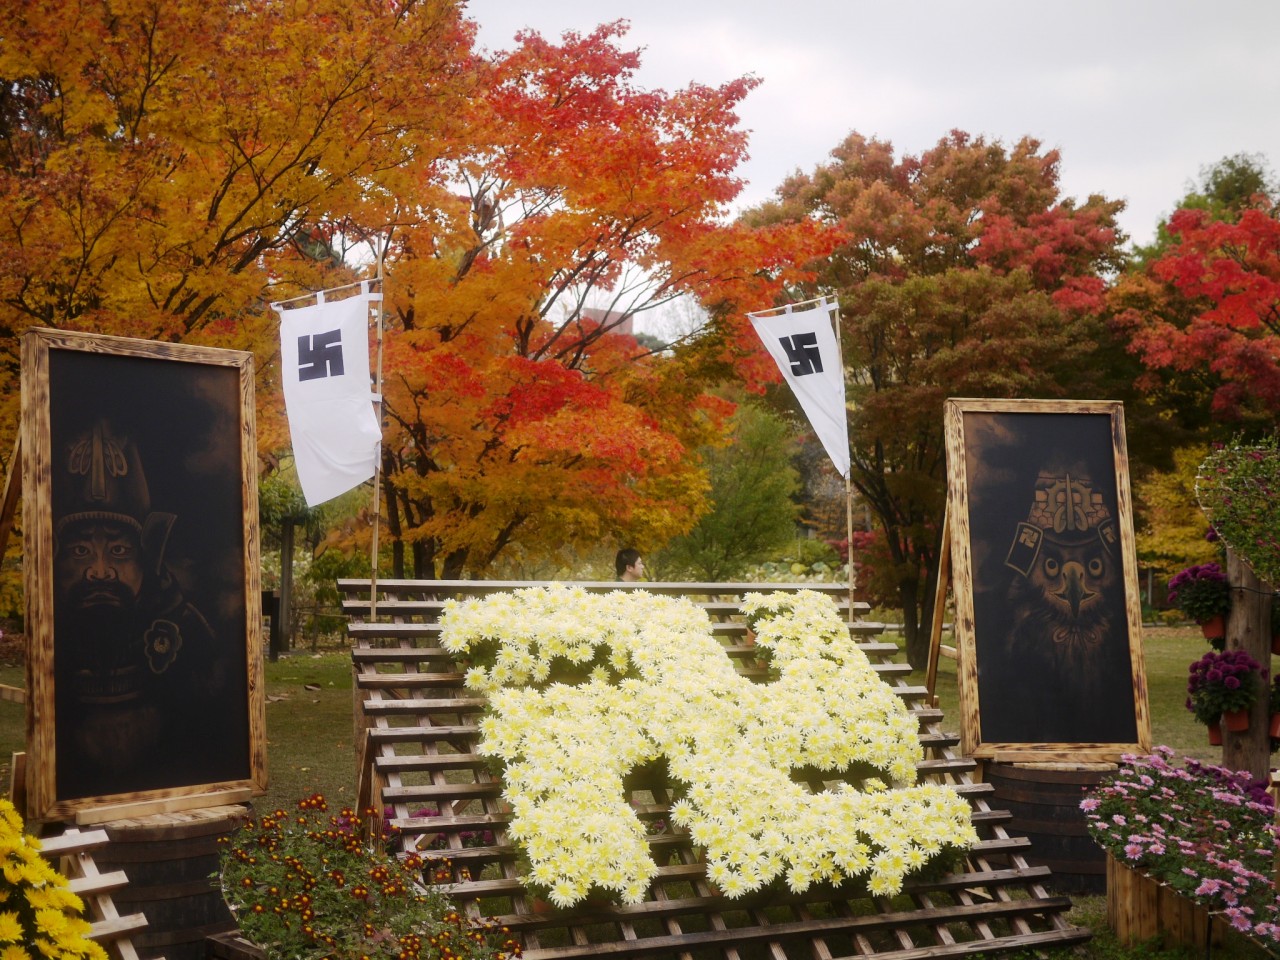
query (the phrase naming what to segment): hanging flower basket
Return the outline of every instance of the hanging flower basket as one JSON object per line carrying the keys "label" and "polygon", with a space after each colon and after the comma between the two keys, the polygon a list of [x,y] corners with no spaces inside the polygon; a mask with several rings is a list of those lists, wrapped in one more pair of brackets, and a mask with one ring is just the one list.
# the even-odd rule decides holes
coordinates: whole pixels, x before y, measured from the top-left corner
{"label": "hanging flower basket", "polygon": [[1280,583],[1280,472],[1280,445],[1274,436],[1256,444],[1234,443],[1212,451],[1200,467],[1196,485],[1197,500],[1211,525],[1223,542],[1233,549],[1261,580],[1274,584]]}

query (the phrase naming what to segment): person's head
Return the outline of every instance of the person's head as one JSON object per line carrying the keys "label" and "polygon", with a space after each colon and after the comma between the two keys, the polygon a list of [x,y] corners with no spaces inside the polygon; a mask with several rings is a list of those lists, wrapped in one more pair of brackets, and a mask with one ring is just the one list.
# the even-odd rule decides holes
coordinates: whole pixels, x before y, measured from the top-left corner
{"label": "person's head", "polygon": [[620,581],[627,582],[639,581],[644,576],[644,565],[640,552],[632,548],[625,548],[618,551],[615,560],[615,566],[617,577]]}

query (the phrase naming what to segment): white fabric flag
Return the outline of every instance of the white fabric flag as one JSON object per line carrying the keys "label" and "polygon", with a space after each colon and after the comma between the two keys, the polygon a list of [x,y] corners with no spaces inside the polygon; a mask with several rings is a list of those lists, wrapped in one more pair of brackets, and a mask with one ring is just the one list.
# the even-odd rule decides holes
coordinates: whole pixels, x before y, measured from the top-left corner
{"label": "white fabric flag", "polygon": [[336,302],[326,302],[322,291],[316,305],[289,309],[271,304],[281,315],[281,360],[284,394],[296,466],[303,493],[309,507],[328,501],[374,476],[381,432],[374,412],[370,378],[369,349],[369,302],[381,294],[369,294],[367,281],[359,294]]}
{"label": "white fabric flag", "polygon": [[841,476],[847,478],[849,474],[850,458],[842,361],[833,325],[839,305],[824,299],[812,308],[767,316],[748,314],[753,326],[799,401],[817,435]]}

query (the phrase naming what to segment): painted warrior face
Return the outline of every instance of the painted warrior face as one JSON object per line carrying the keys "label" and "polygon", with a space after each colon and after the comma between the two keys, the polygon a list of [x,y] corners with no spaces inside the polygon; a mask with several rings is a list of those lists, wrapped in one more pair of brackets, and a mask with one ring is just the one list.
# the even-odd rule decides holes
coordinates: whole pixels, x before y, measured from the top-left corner
{"label": "painted warrior face", "polygon": [[59,595],[63,602],[79,609],[130,610],[135,606],[143,585],[144,567],[140,539],[137,532],[127,525],[108,521],[83,521],[69,526],[59,538],[59,545],[55,560],[55,580]]}

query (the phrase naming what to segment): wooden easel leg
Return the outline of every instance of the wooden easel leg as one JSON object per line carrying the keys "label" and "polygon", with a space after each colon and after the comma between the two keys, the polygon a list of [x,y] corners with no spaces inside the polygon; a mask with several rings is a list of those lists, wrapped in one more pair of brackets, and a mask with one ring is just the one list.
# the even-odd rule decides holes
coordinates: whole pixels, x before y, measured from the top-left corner
{"label": "wooden easel leg", "polygon": [[21,489],[22,467],[21,434],[15,442],[7,473],[2,502],[0,502],[0,557],[3,557],[12,528]]}
{"label": "wooden easel leg", "polygon": [[26,763],[26,752],[13,752],[11,762],[9,793],[9,797],[15,808],[26,822],[27,818]]}
{"label": "wooden easel leg", "polygon": [[935,692],[940,651],[942,630],[945,619],[946,600],[949,590],[951,577],[950,564],[950,549],[951,535],[948,509],[944,514],[942,537],[939,553],[939,568],[934,600],[925,685],[931,700],[931,706],[937,708],[938,702]]}

